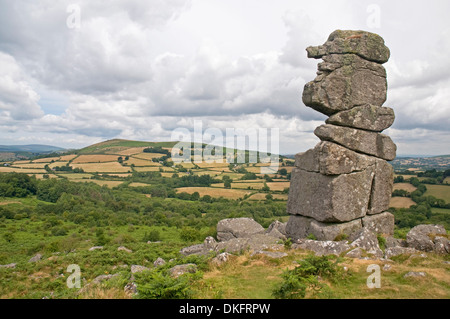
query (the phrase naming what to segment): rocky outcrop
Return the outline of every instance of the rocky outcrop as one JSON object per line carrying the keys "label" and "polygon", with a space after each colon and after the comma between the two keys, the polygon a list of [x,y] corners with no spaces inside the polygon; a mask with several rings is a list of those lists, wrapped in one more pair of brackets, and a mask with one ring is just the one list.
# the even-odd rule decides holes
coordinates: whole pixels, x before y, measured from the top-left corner
{"label": "rocky outcrop", "polygon": [[217,227],[217,235],[219,243],[212,237],[207,237],[202,244],[198,244],[183,248],[179,251],[183,256],[194,255],[206,255],[223,251],[229,253],[238,253],[246,251],[257,251],[276,248],[281,245],[279,241],[286,238],[285,228],[287,224],[277,221],[273,222],[266,231],[259,223],[250,218],[231,218],[219,221]]}
{"label": "rocky outcrop", "polygon": [[219,241],[224,241],[229,240],[235,238],[245,238],[250,237],[256,234],[260,234],[265,231],[263,227],[251,218],[230,218],[219,221],[217,228],[217,237]]}
{"label": "rocky outcrop", "polygon": [[[378,233],[386,234],[393,231],[393,215],[386,212],[380,214],[368,215],[363,218],[344,223],[325,223],[319,222],[312,218],[296,215],[290,217],[290,222],[286,224],[278,221],[273,222],[264,233],[258,233],[251,236],[242,227],[240,233],[246,236],[218,242],[212,237],[207,237],[203,243],[183,248],[180,252],[183,255],[217,255],[211,260],[212,264],[219,266],[227,261],[231,254],[241,253],[249,250],[253,255],[262,254],[270,258],[281,258],[286,256],[285,247],[279,240],[278,235],[283,233],[294,234],[301,239],[295,239],[291,246],[292,249],[301,249],[311,251],[317,255],[334,255],[355,258],[369,258],[376,259],[393,257],[403,254],[422,256],[422,251],[429,251],[429,239],[433,244],[433,252],[442,254],[450,253],[450,242],[442,225],[420,225],[413,228],[407,235],[407,240],[398,239],[391,236],[384,236],[384,252],[380,246]],[[132,266],[132,272],[145,270],[149,268],[140,266]],[[243,224],[238,221],[227,220],[227,225],[235,222],[240,228]],[[252,229],[259,229],[254,225],[256,221],[248,222]],[[306,235],[317,239],[305,239]],[[332,240],[326,238],[340,238],[339,240]],[[134,270],[133,267],[143,267]]]}
{"label": "rocky outcrop", "polygon": [[382,105],[386,101],[387,89],[386,72],[382,64],[388,61],[390,53],[382,38],[375,34],[363,31],[347,31],[337,30],[331,34],[324,45],[307,48],[308,57],[324,59],[318,66],[317,78],[305,85],[302,98],[305,105],[328,116],[326,124],[318,126],[313,133],[322,140],[312,149],[296,155],[295,167],[292,171],[290,191],[286,210],[291,216],[286,227],[287,236],[297,240],[311,235],[320,240],[333,240],[340,235],[350,235],[364,228],[376,233],[393,234],[394,222],[393,215],[387,212],[393,185],[393,168],[388,162],[396,157],[396,146],[390,137],[381,133],[393,124],[395,117],[393,109]]}
{"label": "rocky outcrop", "polygon": [[187,273],[193,273],[197,272],[197,265],[192,263],[188,263],[190,264],[185,264],[177,265],[169,269],[169,273],[172,277],[176,278]]}
{"label": "rocky outcrop", "polygon": [[40,261],[42,258],[43,257],[41,253],[40,255],[39,253],[37,254],[31,258],[30,258],[28,262],[30,263],[34,263]]}
{"label": "rocky outcrop", "polygon": [[419,225],[412,228],[408,233],[406,237],[407,245],[418,250],[429,252],[433,251],[439,253],[450,253],[450,240],[446,238],[447,234],[445,228],[441,225]]}

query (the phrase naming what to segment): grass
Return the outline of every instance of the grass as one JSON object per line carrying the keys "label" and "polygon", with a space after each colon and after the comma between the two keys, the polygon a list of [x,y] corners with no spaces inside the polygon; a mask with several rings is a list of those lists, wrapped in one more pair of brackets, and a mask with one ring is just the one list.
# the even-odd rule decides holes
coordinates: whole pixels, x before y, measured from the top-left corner
{"label": "grass", "polygon": [[45,158],[42,158],[31,161],[34,163],[50,163],[52,161],[59,161],[60,159],[60,157],[49,157]]}
{"label": "grass", "polygon": [[29,174],[45,174],[47,173],[45,169],[33,168],[20,168],[8,167],[0,166],[0,173],[7,172],[5,173],[12,172],[22,173]]}
{"label": "grass", "polygon": [[122,166],[120,163],[116,162],[109,162],[107,163],[90,163],[76,164],[72,164],[70,165],[74,168],[80,168],[89,173],[91,172],[120,173],[125,173],[132,170],[130,169],[132,168]]}
{"label": "grass", "polygon": [[[367,299],[402,299],[419,298],[446,299],[450,298],[450,277],[449,266],[443,263],[445,257],[429,253],[427,258],[415,257],[408,257],[404,260],[390,262],[375,260],[368,260],[344,258],[340,265],[347,268],[347,275],[345,279],[333,281],[321,281],[330,288],[325,295],[307,295],[307,298]],[[273,298],[272,291],[281,281],[282,270],[295,268],[295,260],[301,260],[307,256],[308,252],[301,250],[292,250],[288,252],[288,256],[281,259],[273,259],[259,255],[252,256],[248,253],[234,257],[224,265],[219,267],[213,266],[196,287],[198,298],[217,298],[268,299]],[[376,264],[380,266],[381,287],[371,289],[367,287],[367,279],[371,272],[367,272],[368,265]],[[408,271],[423,271],[428,274],[423,278],[402,278]],[[390,270],[383,270],[383,265],[391,264]]]}
{"label": "grass", "polygon": [[141,153],[134,154],[132,157],[150,161],[154,158],[160,158],[164,156],[166,154],[156,153],[151,153],[139,152]]}
{"label": "grass", "polygon": [[210,187],[183,187],[177,189],[177,193],[185,192],[191,194],[197,192],[202,196],[208,195],[212,197],[217,198],[222,197],[230,199],[237,199],[242,198],[247,195],[252,193],[249,191],[233,189],[226,189]]}
{"label": "grass", "polygon": [[59,173],[58,176],[63,177],[64,177],[70,180],[79,179],[89,179],[93,176],[92,174],[82,173]]}
{"label": "grass", "polygon": [[57,161],[55,162],[54,162],[50,164],[48,164],[50,168],[53,168],[58,166],[59,167],[65,166],[69,163],[66,161]]}
{"label": "grass", "polygon": [[138,167],[153,166],[161,166],[159,163],[149,160],[132,157],[130,157],[129,160],[123,162],[127,165],[131,165],[133,164]]}
{"label": "grass", "polygon": [[70,154],[72,155],[65,155],[60,157],[60,161],[70,161],[77,157],[79,155],[75,154]]}
{"label": "grass", "polygon": [[427,191],[423,194],[426,196],[431,195],[437,198],[445,200],[448,203],[450,203],[450,186],[440,185],[432,185],[428,184],[426,185]]}
{"label": "grass", "polygon": [[115,162],[118,160],[118,156],[114,155],[101,155],[95,154],[97,155],[81,155],[76,158],[72,161],[72,164],[87,163],[100,163],[111,162]]}
{"label": "grass", "polygon": [[432,207],[431,210],[433,213],[448,214],[450,215],[450,209],[442,208],[436,208]]}
{"label": "grass", "polygon": [[[253,200],[266,200],[266,197],[267,193],[255,193],[248,198],[248,200],[252,201]],[[288,194],[272,194],[273,199],[280,200],[286,200],[286,202],[288,198]]]}
{"label": "grass", "polygon": [[397,190],[402,189],[407,191],[411,193],[417,189],[416,187],[409,183],[395,183],[393,187],[393,190]]}
{"label": "grass", "polygon": [[390,207],[399,208],[408,208],[413,205],[417,205],[416,204],[411,198],[405,197],[392,197],[390,201]]}
{"label": "grass", "polygon": [[101,186],[106,186],[110,188],[116,187],[122,184],[124,182],[122,181],[113,181],[103,180],[85,179],[72,179],[73,182],[92,182]]}
{"label": "grass", "polygon": [[120,151],[117,153],[124,156],[128,156],[137,154],[142,153],[143,149],[147,148],[145,147],[133,147],[126,149],[122,151]]}

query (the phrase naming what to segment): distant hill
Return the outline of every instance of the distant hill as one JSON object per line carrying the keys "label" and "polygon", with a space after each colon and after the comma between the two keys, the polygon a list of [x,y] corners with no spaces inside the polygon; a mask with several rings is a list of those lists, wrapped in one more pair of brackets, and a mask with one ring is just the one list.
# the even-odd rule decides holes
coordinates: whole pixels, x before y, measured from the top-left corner
{"label": "distant hill", "polygon": [[441,156],[423,157],[412,157],[414,156],[406,157],[398,157],[391,162],[395,170],[421,170],[426,171],[424,170],[434,169],[443,170],[450,169],[450,155],[439,155]]}
{"label": "distant hill", "polygon": [[61,151],[65,150],[63,148],[47,145],[35,144],[31,144],[29,145],[0,145],[0,152],[20,152],[41,153],[48,153]]}
{"label": "distant hill", "polygon": [[178,142],[152,142],[138,141],[119,139],[113,139],[106,141],[102,142],[88,146],[77,151],[77,154],[102,154],[113,151],[118,151],[133,147],[158,147],[156,146],[171,148]]}
{"label": "distant hill", "polygon": [[27,145],[0,145],[0,161],[9,161],[27,159],[42,155],[54,153],[60,153],[66,151],[66,150],[62,148],[49,145],[33,144]]}

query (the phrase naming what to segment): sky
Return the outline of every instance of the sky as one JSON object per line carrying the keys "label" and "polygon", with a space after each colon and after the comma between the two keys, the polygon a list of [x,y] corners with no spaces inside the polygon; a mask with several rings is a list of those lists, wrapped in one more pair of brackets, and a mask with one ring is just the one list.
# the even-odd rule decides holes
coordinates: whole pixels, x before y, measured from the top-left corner
{"label": "sky", "polygon": [[[182,128],[191,132],[201,123],[203,131],[214,129],[225,133],[228,128],[277,132],[280,154],[294,154],[314,147],[320,140],[312,133],[316,127],[324,123],[325,116],[305,106],[301,100],[304,85],[315,78],[319,60],[307,58],[305,47],[323,44],[333,30],[363,30],[380,34],[391,51],[391,58],[385,65],[388,82],[388,99],[384,105],[394,108],[396,119],[392,127],[384,131],[397,145],[397,155],[435,155],[450,154],[450,21],[450,0],[409,1],[320,0],[314,1],[292,0],[108,0],[32,0],[0,0],[0,145],[46,144],[68,148],[79,148],[112,138],[148,141],[174,141],[173,131]],[[196,136],[206,143],[210,137],[206,133]]]}

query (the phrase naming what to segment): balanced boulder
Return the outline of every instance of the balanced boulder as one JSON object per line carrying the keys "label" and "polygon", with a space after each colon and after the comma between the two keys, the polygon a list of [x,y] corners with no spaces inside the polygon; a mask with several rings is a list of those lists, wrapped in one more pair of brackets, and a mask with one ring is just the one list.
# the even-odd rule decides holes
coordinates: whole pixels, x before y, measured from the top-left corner
{"label": "balanced boulder", "polygon": [[291,174],[291,183],[287,206],[287,211],[291,216],[286,226],[286,232],[289,237],[296,239],[304,238],[311,235],[320,240],[332,240],[341,235],[351,235],[365,228],[372,232],[392,235],[394,224],[393,215],[387,212],[393,187],[393,167],[387,162],[396,158],[396,146],[389,136],[380,133],[393,124],[395,117],[393,109],[383,106],[387,95],[387,80],[386,71],[382,64],[388,61],[390,52],[379,35],[365,31],[335,30],[323,45],[307,48],[308,57],[324,60],[319,64],[316,78],[304,86],[302,98],[305,105],[330,117],[323,124],[316,128],[314,133],[321,141],[312,149],[296,155],[295,166]]}

